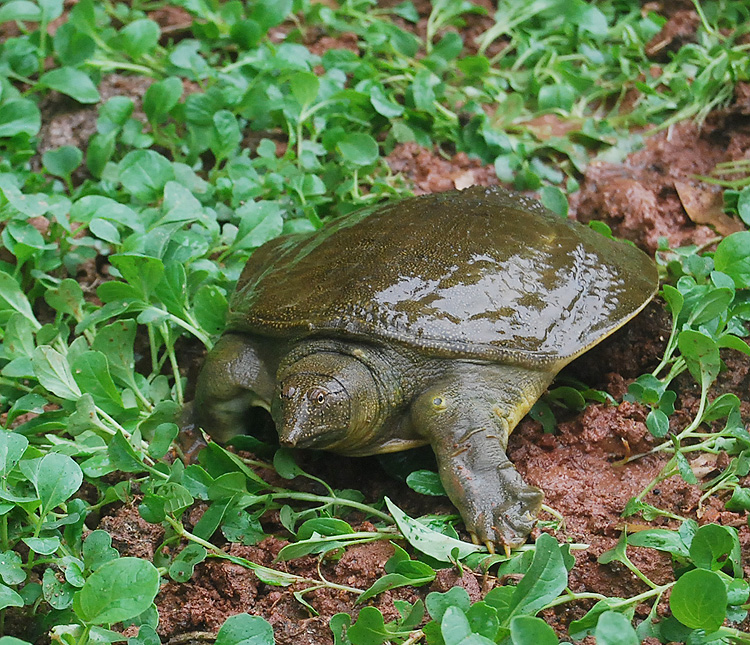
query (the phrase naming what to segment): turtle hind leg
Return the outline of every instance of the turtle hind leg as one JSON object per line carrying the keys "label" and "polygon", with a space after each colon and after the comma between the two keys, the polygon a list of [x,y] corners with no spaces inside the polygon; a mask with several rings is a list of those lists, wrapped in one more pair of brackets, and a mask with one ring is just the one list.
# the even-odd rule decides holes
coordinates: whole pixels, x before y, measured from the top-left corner
{"label": "turtle hind leg", "polygon": [[430,441],[436,455],[442,482],[450,498],[459,510],[472,537],[488,545],[514,546],[523,542],[533,527],[543,499],[543,491],[525,483],[506,455],[508,436],[516,424],[530,408],[552,379],[552,374],[512,366],[464,363],[420,395],[412,406],[411,419],[417,431]]}

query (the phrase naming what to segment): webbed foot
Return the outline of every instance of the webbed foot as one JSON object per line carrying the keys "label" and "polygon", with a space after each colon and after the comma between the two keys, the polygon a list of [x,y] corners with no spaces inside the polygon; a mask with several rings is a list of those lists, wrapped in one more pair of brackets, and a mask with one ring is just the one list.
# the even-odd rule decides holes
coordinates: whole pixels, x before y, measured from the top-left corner
{"label": "webbed foot", "polygon": [[[543,499],[543,494],[540,489],[526,484],[508,460],[496,467],[496,477],[487,477],[488,473],[484,473],[480,486],[467,486],[463,488],[464,500],[460,509],[468,530],[481,543],[512,547],[523,543],[535,524]],[[476,492],[476,496],[469,493]]]}

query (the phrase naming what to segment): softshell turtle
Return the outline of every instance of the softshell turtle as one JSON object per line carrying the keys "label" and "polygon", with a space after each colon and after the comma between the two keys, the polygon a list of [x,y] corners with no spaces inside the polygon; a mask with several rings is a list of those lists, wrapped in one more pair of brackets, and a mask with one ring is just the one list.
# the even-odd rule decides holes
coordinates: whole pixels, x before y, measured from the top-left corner
{"label": "softshell turtle", "polygon": [[555,215],[533,200],[496,188],[475,187],[462,191],[428,195],[361,210],[329,222],[316,232],[279,237],[256,250],[243,271],[229,306],[227,331],[208,355],[197,382],[193,421],[220,443],[245,430],[249,407],[260,406],[271,412],[282,445],[326,450],[354,456],[393,452],[430,443],[435,453],[442,482],[475,541],[510,546],[521,543],[532,528],[543,499],[542,491],[525,483],[506,455],[508,436],[562,367],[633,318],[655,294],[658,282],[655,264],[637,248],[605,237],[587,227]]}

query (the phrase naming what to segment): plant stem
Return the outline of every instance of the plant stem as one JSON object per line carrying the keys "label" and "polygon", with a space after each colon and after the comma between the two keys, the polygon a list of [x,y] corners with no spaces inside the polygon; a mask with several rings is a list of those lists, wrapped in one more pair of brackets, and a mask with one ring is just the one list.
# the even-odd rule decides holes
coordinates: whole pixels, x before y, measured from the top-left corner
{"label": "plant stem", "polygon": [[391,516],[368,505],[343,498],[331,496],[323,496],[307,493],[283,490],[271,494],[267,496],[272,500],[281,499],[295,499],[303,501],[319,502],[325,505],[332,505],[347,506],[378,517],[390,524],[395,523]]}
{"label": "plant stem", "polygon": [[[676,584],[676,581],[661,586],[657,586],[647,591],[627,599],[613,602],[609,605],[609,609],[614,610],[644,601],[656,596],[660,598],[664,592]],[[569,595],[559,597],[545,605],[545,609],[557,606],[571,602],[584,599],[605,600],[610,600],[612,599],[602,594],[591,592],[579,593],[575,593],[566,588],[566,593]]]}
{"label": "plant stem", "polygon": [[142,74],[149,77],[155,78],[157,75],[156,71],[145,66],[127,62],[125,61],[114,61],[95,59],[90,59],[85,63],[89,66],[97,68],[105,71],[120,70],[126,70]]}
{"label": "plant stem", "polygon": [[184,398],[181,379],[178,362],[174,350],[174,344],[170,340],[170,330],[164,322],[159,326],[164,339],[166,349],[172,369],[175,387],[175,394],[178,403],[182,406],[184,403]]}
{"label": "plant stem", "polygon": [[91,629],[91,625],[85,625],[82,634],[77,643],[77,645],[87,645],[89,638],[89,634]]}
{"label": "plant stem", "polygon": [[[264,574],[268,577],[273,577],[279,580],[283,586],[296,583],[312,585],[316,588],[320,588],[322,583],[324,587],[361,595],[364,590],[352,587],[291,574],[258,564],[244,558],[230,555],[211,543],[196,536],[185,529],[181,523],[167,515],[166,520],[180,536],[202,546],[208,551],[210,556],[228,560],[260,574],[262,580]],[[281,580],[287,581],[286,585]]]}

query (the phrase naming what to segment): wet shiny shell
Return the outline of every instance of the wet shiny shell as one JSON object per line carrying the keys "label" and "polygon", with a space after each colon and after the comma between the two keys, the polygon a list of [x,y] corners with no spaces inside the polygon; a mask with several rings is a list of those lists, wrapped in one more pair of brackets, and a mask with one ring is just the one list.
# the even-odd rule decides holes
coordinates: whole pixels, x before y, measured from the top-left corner
{"label": "wet shiny shell", "polygon": [[532,200],[495,188],[476,187],[464,191],[427,195],[362,210],[331,222],[316,232],[279,238],[259,248],[249,260],[230,304],[228,329],[281,338],[320,336],[374,339],[405,344],[429,354],[509,362],[530,366],[564,364],[632,318],[654,295],[658,283],[656,267],[650,258],[634,247],[607,238],[578,223],[557,217]]}

